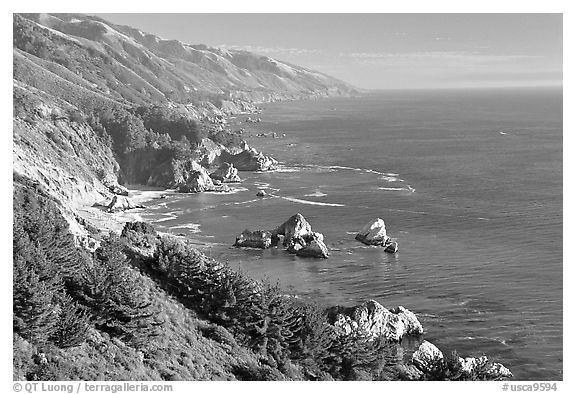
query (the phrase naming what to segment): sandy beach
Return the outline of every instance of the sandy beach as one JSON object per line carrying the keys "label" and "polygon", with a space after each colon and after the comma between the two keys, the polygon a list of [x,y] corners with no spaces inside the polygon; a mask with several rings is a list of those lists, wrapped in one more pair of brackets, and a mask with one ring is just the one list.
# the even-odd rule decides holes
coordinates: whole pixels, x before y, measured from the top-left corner
{"label": "sandy beach", "polygon": [[[111,213],[107,212],[105,207],[101,206],[80,206],[76,208],[78,214],[94,226],[102,231],[120,233],[126,222],[143,221],[141,214],[146,208],[139,208],[123,211]],[[158,188],[141,185],[125,185],[129,191],[129,197],[134,203],[139,205],[152,200],[161,198],[161,196],[173,194],[176,190]]]}

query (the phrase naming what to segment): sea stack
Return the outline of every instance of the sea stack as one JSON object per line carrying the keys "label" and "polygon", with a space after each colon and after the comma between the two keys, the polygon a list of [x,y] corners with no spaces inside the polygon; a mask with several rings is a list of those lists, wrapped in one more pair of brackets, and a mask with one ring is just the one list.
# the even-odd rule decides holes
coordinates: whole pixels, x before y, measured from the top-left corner
{"label": "sea stack", "polygon": [[355,238],[355,239],[360,241],[368,245],[384,245],[389,238],[386,232],[386,227],[383,219],[379,218],[376,218],[365,225],[358,233]]}
{"label": "sea stack", "polygon": [[224,162],[226,163],[222,163],[218,169],[209,175],[213,181],[219,181],[224,183],[228,183],[241,182],[241,180],[238,175],[238,171],[233,164],[228,163]]}
{"label": "sea stack", "polygon": [[271,246],[271,234],[269,231],[261,230],[251,231],[246,229],[237,237],[234,246],[241,247],[249,247],[265,249]]}

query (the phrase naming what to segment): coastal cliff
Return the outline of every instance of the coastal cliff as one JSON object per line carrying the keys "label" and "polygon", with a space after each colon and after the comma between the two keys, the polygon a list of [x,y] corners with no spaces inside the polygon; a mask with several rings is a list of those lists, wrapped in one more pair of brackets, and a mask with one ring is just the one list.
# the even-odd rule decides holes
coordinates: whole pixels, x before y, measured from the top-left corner
{"label": "coastal cliff", "polygon": [[[14,377],[18,380],[92,380],[183,380],[198,379],[263,380],[404,379],[397,366],[404,362],[398,343],[405,334],[419,336],[424,330],[403,330],[405,319],[398,318],[412,312],[399,307],[389,311],[379,304],[371,311],[337,315],[340,323],[329,322],[327,309],[282,292],[277,286],[255,281],[200,253],[187,241],[156,233],[149,224],[129,220],[115,231],[86,219],[82,212],[94,206],[102,215],[138,206],[124,185],[135,184],[193,192],[218,190],[220,182],[240,182],[238,171],[267,171],[278,165],[275,159],[249,146],[227,123],[227,115],[260,112],[259,104],[281,100],[307,99],[356,94],[355,88],[326,75],[248,52],[227,50],[163,39],[126,26],[119,26],[95,17],[76,14],[14,14],[13,86],[14,248]],[[467,374],[449,375],[455,379],[486,378],[478,368]],[[377,332],[364,332],[365,321],[385,322]],[[416,379],[433,379],[439,371],[420,373]],[[290,238],[284,228],[274,232]],[[316,232],[311,242],[322,242]]]}

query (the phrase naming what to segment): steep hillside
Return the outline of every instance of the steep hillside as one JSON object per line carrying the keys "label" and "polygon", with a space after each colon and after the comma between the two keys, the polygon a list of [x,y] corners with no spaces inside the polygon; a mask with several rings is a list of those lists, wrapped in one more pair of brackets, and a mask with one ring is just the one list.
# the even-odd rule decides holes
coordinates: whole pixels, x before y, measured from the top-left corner
{"label": "steep hillside", "polygon": [[[292,97],[322,96],[348,94],[355,92],[351,86],[321,73],[244,51],[226,50],[199,45],[191,45],[175,40],[165,40],[130,27],[112,24],[96,17],[74,14],[28,14],[15,19],[15,47],[62,65],[92,84],[94,89],[116,99],[124,99],[136,104],[170,101],[182,103],[196,103],[203,100],[210,101],[220,107],[221,101],[242,99],[259,102]],[[48,39],[52,45],[40,50],[36,45]]]}
{"label": "steep hillside", "polygon": [[225,117],[229,113],[251,112],[257,110],[256,104],[273,100],[349,94],[355,90],[344,83],[323,74],[246,52],[224,50],[163,39],[126,26],[115,25],[98,18],[76,14],[15,14],[13,27],[14,129],[14,169],[40,183],[68,209],[74,211],[74,205],[91,205],[111,198],[111,192],[123,190],[117,184],[132,183],[176,187],[182,186],[182,190],[204,190],[212,185],[187,185],[194,176],[192,168],[206,174],[207,170],[186,163],[197,162],[206,167],[218,166],[223,158],[245,170],[268,169],[275,161],[253,150],[227,128]]}

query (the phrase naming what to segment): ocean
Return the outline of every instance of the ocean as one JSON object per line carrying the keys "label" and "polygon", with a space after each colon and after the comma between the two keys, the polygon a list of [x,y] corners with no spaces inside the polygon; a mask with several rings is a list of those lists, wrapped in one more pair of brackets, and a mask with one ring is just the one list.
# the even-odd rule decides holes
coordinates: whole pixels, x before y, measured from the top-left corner
{"label": "ocean", "polygon": [[[186,235],[208,254],[256,278],[271,280],[300,296],[325,304],[355,305],[371,298],[390,308],[401,305],[415,312],[425,329],[425,338],[447,352],[455,349],[461,355],[487,355],[508,367],[518,380],[559,380],[563,379],[562,294],[563,287],[562,258],[562,89],[533,89],[442,90],[426,91],[382,91],[357,97],[285,102],[266,105],[259,123],[244,123],[246,115],[229,119],[233,130],[242,129],[249,144],[281,161],[278,171],[261,173],[240,172],[244,181],[228,194],[208,193],[172,196],[167,199],[148,201],[145,216],[160,231]],[[273,229],[298,211],[306,217],[314,230],[323,233],[331,254],[328,260],[298,258],[280,249],[256,250],[231,247],[237,235],[245,229]],[[377,216],[385,220],[388,234],[399,242],[399,253],[392,255],[354,241],[354,236],[362,226]],[[267,189],[268,198],[256,198],[257,189]]]}

